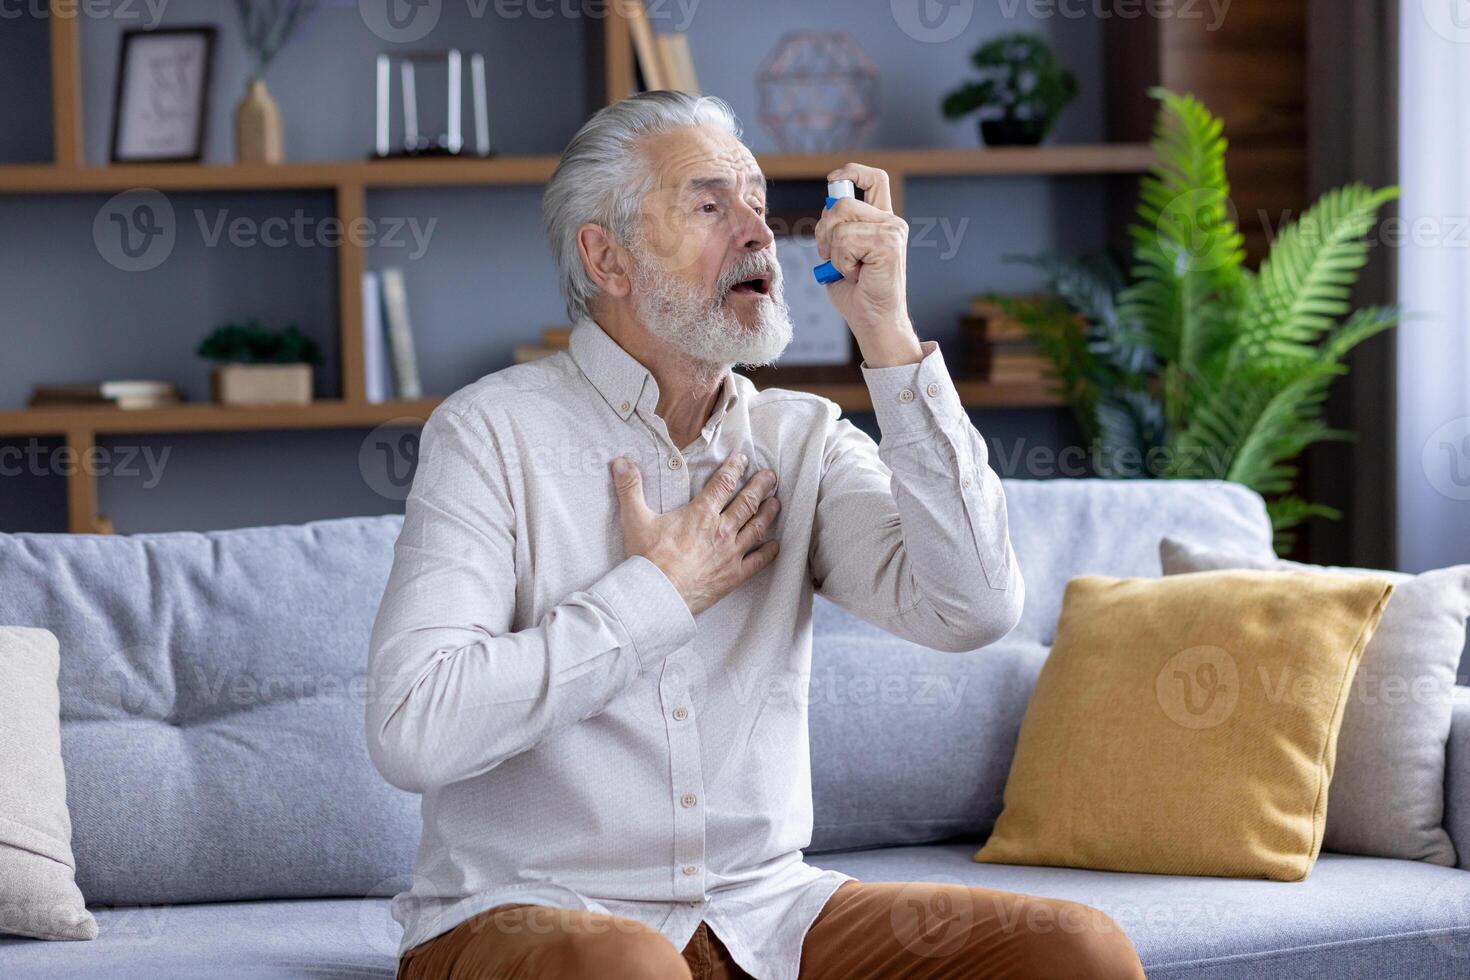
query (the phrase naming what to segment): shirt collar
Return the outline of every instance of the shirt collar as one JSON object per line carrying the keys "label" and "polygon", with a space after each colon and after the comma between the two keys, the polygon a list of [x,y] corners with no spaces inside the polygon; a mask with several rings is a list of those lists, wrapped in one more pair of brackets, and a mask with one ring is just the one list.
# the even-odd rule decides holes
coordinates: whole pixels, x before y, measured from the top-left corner
{"label": "shirt collar", "polygon": [[[657,384],[646,367],[624,349],[597,323],[588,316],[575,322],[569,337],[569,353],[580,369],[620,418],[626,421],[635,410],[646,386],[650,392],[656,391]],[[726,369],[720,394],[708,425],[718,422],[733,404],[738,394],[733,370]]]}

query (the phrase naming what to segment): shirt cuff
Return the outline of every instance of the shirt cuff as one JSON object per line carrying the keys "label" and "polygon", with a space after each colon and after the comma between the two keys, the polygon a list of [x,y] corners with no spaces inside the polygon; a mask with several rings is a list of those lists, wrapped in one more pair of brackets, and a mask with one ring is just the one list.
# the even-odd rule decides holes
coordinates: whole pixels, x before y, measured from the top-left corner
{"label": "shirt cuff", "polygon": [[942,429],[948,421],[967,417],[936,340],[921,341],[922,359],[916,363],[871,369],[863,362],[860,369],[871,396],[873,410],[882,431],[887,434],[915,431],[933,427],[937,421]]}
{"label": "shirt cuff", "polygon": [[602,600],[613,612],[625,630],[639,658],[642,669],[647,670],[692,640],[696,632],[696,623],[688,606],[673,584],[655,564],[643,556],[635,555],[625,559],[588,590]]}

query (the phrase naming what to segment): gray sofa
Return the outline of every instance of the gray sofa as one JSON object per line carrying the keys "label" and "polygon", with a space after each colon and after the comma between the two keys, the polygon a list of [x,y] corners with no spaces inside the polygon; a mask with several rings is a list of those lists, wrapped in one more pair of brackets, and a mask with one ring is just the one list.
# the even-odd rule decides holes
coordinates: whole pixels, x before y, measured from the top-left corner
{"label": "gray sofa", "polygon": [[[60,638],[63,741],[79,883],[101,927],[94,942],[52,942],[0,937],[0,978],[311,978],[393,976],[398,932],[387,903],[410,877],[418,833],[416,798],[386,785],[370,764],[362,738],[367,638],[402,518],[387,515],[217,532],[115,536],[0,534],[0,623],[50,627]],[[816,602],[810,719],[815,822],[809,861],[866,879],[960,882],[1079,900],[1104,908],[1129,931],[1152,978],[1470,978],[1470,701],[1457,708],[1450,748],[1447,822],[1461,861],[1458,868],[1324,853],[1308,879],[1300,883],[1157,876],[979,864],[970,859],[996,818],[1018,727],[1055,623],[1065,580],[1080,573],[1157,576],[1157,543],[1166,533],[1233,550],[1268,548],[1269,530],[1260,498],[1231,484],[1081,481],[1007,482],[1014,539],[1029,589],[1024,619],[1004,642],[965,655],[932,651],[883,635],[826,602]]]}

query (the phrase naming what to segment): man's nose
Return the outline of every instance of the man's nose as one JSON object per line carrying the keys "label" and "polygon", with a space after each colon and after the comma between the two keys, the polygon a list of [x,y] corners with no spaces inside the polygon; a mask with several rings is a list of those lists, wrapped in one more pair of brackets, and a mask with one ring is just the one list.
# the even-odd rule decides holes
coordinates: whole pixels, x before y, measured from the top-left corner
{"label": "man's nose", "polygon": [[756,251],[771,247],[774,243],[774,234],[764,218],[760,213],[751,209],[746,228],[742,230],[742,247],[747,250]]}

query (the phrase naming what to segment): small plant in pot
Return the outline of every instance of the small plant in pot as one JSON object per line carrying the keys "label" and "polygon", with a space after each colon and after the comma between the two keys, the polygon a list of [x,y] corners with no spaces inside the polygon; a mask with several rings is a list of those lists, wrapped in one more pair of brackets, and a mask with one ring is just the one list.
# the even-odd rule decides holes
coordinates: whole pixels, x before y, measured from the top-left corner
{"label": "small plant in pot", "polygon": [[219,404],[236,406],[309,404],[313,398],[312,367],[322,363],[322,357],[317,344],[291,324],[281,330],[266,330],[253,319],[244,324],[230,323],[218,327],[202,340],[195,354],[220,364],[211,373],[211,398]]}
{"label": "small plant in pot", "polygon": [[980,135],[985,145],[1038,145],[1050,131],[1058,115],[1077,96],[1076,78],[1061,65],[1042,37],[1031,33],[1014,33],[995,38],[972,52],[971,61],[982,77],[965,83],[947,94],[941,103],[944,118],[955,120],[978,111]]}

